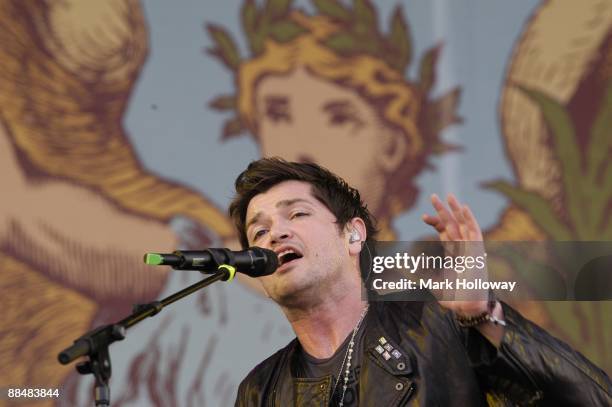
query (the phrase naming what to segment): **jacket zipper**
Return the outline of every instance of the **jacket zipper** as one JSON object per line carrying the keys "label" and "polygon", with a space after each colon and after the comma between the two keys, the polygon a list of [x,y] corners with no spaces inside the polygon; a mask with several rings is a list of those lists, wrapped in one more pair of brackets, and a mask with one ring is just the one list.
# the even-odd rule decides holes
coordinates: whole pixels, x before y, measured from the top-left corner
{"label": "jacket zipper", "polygon": [[273,407],[275,406],[276,394],[276,389],[274,389],[272,393],[271,397],[268,398],[268,402],[266,403],[268,406],[269,407]]}
{"label": "jacket zipper", "polygon": [[413,394],[416,388],[416,387],[413,381],[410,384],[407,392],[397,405],[400,406],[404,405],[404,403],[408,402]]}

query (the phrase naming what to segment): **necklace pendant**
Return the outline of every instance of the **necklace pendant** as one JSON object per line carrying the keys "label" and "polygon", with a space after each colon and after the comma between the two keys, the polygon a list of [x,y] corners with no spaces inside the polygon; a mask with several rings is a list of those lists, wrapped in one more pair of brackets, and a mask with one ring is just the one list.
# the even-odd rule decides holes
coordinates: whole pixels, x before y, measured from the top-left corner
{"label": "necklace pendant", "polygon": [[[342,393],[341,398],[338,404],[340,406],[344,405],[343,401],[344,401],[345,394],[348,387],[348,382],[350,373],[350,369],[355,337],[364,318],[369,308],[369,304],[367,304],[362,313],[352,333],[349,344],[347,352],[345,354],[344,359],[340,367],[340,371],[338,373],[338,377],[334,385],[332,393],[334,392],[340,381],[343,368],[345,368],[344,375],[344,383],[342,387]],[[383,340],[385,338],[380,338]]]}

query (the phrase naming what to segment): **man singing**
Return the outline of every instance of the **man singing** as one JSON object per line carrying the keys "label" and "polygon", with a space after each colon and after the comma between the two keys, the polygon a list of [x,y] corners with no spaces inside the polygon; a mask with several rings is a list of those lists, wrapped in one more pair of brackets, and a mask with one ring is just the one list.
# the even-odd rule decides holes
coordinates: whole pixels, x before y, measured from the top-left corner
{"label": "man singing", "polygon": [[[274,250],[281,263],[275,274],[260,278],[266,292],[283,310],[297,338],[253,369],[240,385],[236,402],[237,406],[400,406],[557,405],[612,406],[610,381],[606,374],[576,352],[500,302],[483,301],[405,302],[377,301],[369,303],[362,296],[363,283],[359,257],[367,256],[367,245],[375,241],[375,225],[358,192],[337,176],[314,164],[291,163],[278,159],[263,159],[252,163],[236,180],[236,196],[229,208],[244,247],[257,246]],[[469,208],[450,195],[446,205],[433,195],[432,203],[437,213],[422,218],[437,231],[442,241],[482,241],[481,231]]]}

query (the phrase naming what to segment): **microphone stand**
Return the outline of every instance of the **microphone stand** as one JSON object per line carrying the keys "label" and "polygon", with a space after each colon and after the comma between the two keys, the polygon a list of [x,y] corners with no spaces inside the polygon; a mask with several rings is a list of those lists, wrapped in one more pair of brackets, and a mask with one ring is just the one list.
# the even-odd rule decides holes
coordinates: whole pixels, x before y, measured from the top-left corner
{"label": "microphone stand", "polygon": [[125,338],[127,329],[147,318],[156,315],[165,307],[219,280],[227,281],[233,279],[235,272],[235,268],[223,263],[211,276],[171,295],[161,300],[145,304],[136,304],[131,315],[115,323],[98,327],[76,339],[73,345],[60,352],[58,356],[59,362],[65,365],[82,356],[88,356],[88,361],[79,363],[76,368],[80,374],[93,374],[95,378],[95,406],[108,407],[110,403],[110,395],[109,380],[111,376],[111,362],[108,348],[110,344]]}

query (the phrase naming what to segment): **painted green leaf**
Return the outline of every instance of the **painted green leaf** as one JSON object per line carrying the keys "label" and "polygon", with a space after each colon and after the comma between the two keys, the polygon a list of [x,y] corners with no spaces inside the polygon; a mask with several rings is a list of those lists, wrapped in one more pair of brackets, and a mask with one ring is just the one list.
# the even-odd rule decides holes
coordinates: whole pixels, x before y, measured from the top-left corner
{"label": "painted green leaf", "polygon": [[429,49],[425,54],[421,60],[419,72],[419,85],[424,94],[427,95],[431,90],[435,82],[436,78],[435,67],[436,69],[437,62],[441,49],[441,45],[439,45]]}
{"label": "painted green leaf", "polygon": [[237,100],[235,95],[223,95],[217,97],[210,102],[209,105],[212,109],[223,111],[228,110],[232,110],[236,109]]}
{"label": "painted green leaf", "polygon": [[267,29],[259,29],[250,39],[250,45],[252,53],[256,56],[262,53],[264,49],[265,40],[267,33]]}
{"label": "painted green leaf", "polygon": [[222,140],[226,140],[232,138],[241,134],[245,129],[242,122],[238,117],[235,117],[226,121],[224,124],[222,135]]}
{"label": "painted green leaf", "polygon": [[608,159],[606,162],[607,168],[600,174],[601,178],[600,188],[595,192],[594,197],[597,205],[594,205],[594,210],[597,210],[600,215],[597,221],[596,226],[601,233],[594,237],[602,240],[612,240],[612,211],[609,210],[612,206],[612,160]]}
{"label": "painted green leaf", "polygon": [[354,36],[363,38],[367,36],[371,33],[371,27],[366,24],[365,24],[361,21],[355,21],[350,28],[350,30]]}
{"label": "painted green leaf", "polygon": [[246,33],[247,37],[250,37],[256,32],[258,15],[257,7],[254,0],[245,0],[241,10],[241,14],[242,24]]}
{"label": "painted green leaf", "polygon": [[383,48],[374,35],[366,35],[358,38],[357,42],[360,51],[368,53],[375,56],[384,57],[384,50]]}
{"label": "painted green leaf", "polygon": [[329,37],[325,42],[325,45],[333,50],[338,53],[343,54],[350,54],[354,52],[359,49],[355,36],[345,32],[339,32],[339,33]]}
{"label": "painted green leaf", "polygon": [[591,211],[588,205],[591,198],[586,196],[583,191],[584,175],[581,169],[581,157],[579,147],[576,142],[574,127],[570,117],[565,108],[560,103],[541,92],[521,86],[517,87],[539,107],[544,121],[550,130],[554,153],[560,165],[564,192],[568,211],[573,225],[578,234],[578,238],[583,239],[588,238],[594,230],[591,220]]}
{"label": "painted green leaf", "polygon": [[255,36],[257,43],[258,48],[257,49],[258,54],[263,51],[263,45],[269,33],[271,23],[273,22],[272,15],[267,14],[264,10],[260,15],[258,19],[258,28]]}
{"label": "painted green leaf", "polygon": [[612,80],[609,80],[606,89],[606,93],[599,107],[599,111],[593,124],[586,157],[588,186],[591,186],[588,192],[591,197],[591,210],[596,218],[592,220],[596,227],[603,228],[611,227],[610,220],[612,214],[606,209],[611,207],[612,203]]}
{"label": "painted green leaf", "polygon": [[362,24],[367,27],[371,31],[376,32],[377,24],[376,10],[370,0],[354,0],[354,10],[356,22]]}
{"label": "painted green leaf", "polygon": [[434,134],[438,134],[447,127],[453,124],[457,124],[462,122],[462,119],[457,114],[459,104],[461,95],[461,90],[459,87],[455,87],[454,89],[440,97],[429,103],[427,107],[427,114],[426,118],[427,122],[427,128]]}
{"label": "painted green leaf", "polygon": [[352,18],[351,14],[339,1],[335,0],[313,0],[313,4],[314,4],[319,14],[325,15],[338,20],[346,22],[350,21]]}
{"label": "painted green leaf", "polygon": [[[511,245],[504,244],[500,245],[495,245],[494,255],[497,261],[501,260],[508,263],[512,272],[517,274],[526,284],[536,297],[551,295],[556,296],[556,298],[564,298],[567,294],[564,275],[552,264],[544,259],[540,259],[526,247],[521,247],[521,245]],[[492,259],[490,257],[487,262]]]}
{"label": "painted green leaf", "polygon": [[401,72],[404,72],[406,68],[410,65],[412,57],[412,42],[408,26],[402,11],[402,8],[399,4],[395,9],[391,21],[391,30],[389,36],[389,40],[390,42],[396,50],[397,54],[394,59],[395,59],[394,67]]}
{"label": "painted green leaf", "polygon": [[232,70],[236,70],[238,68],[240,61],[240,56],[237,48],[233,40],[226,31],[218,26],[212,24],[208,24],[207,29],[215,45],[214,48],[209,49],[209,53],[221,59],[226,66]]}
{"label": "painted green leaf", "polygon": [[573,236],[572,231],[560,220],[555,216],[555,212],[550,202],[535,192],[525,190],[519,187],[514,186],[505,181],[499,180],[485,183],[485,188],[493,189],[501,193],[507,197],[515,204],[526,212],[531,218],[547,235],[556,240],[571,240]]}
{"label": "painted green leaf", "polygon": [[300,34],[305,32],[307,30],[298,24],[288,20],[284,20],[276,23],[270,26],[270,33],[273,38],[277,41],[282,42],[290,41],[296,37]]}
{"label": "painted green leaf", "polygon": [[[594,121],[591,131],[591,135],[586,157],[586,163],[588,167],[588,177],[595,184],[602,171],[605,171],[605,166],[610,166],[612,159],[612,80],[609,80],[604,97],[599,108],[600,109]],[[612,182],[612,180],[603,180],[605,181]]]}
{"label": "painted green leaf", "polygon": [[437,143],[432,145],[431,149],[431,153],[434,155],[439,155],[446,154],[452,152],[460,152],[464,150],[463,146],[462,146],[455,144],[447,143],[443,142],[439,142]]}
{"label": "painted green leaf", "polygon": [[292,0],[267,0],[265,7],[265,14],[272,20],[285,16],[288,12],[291,6]]}

